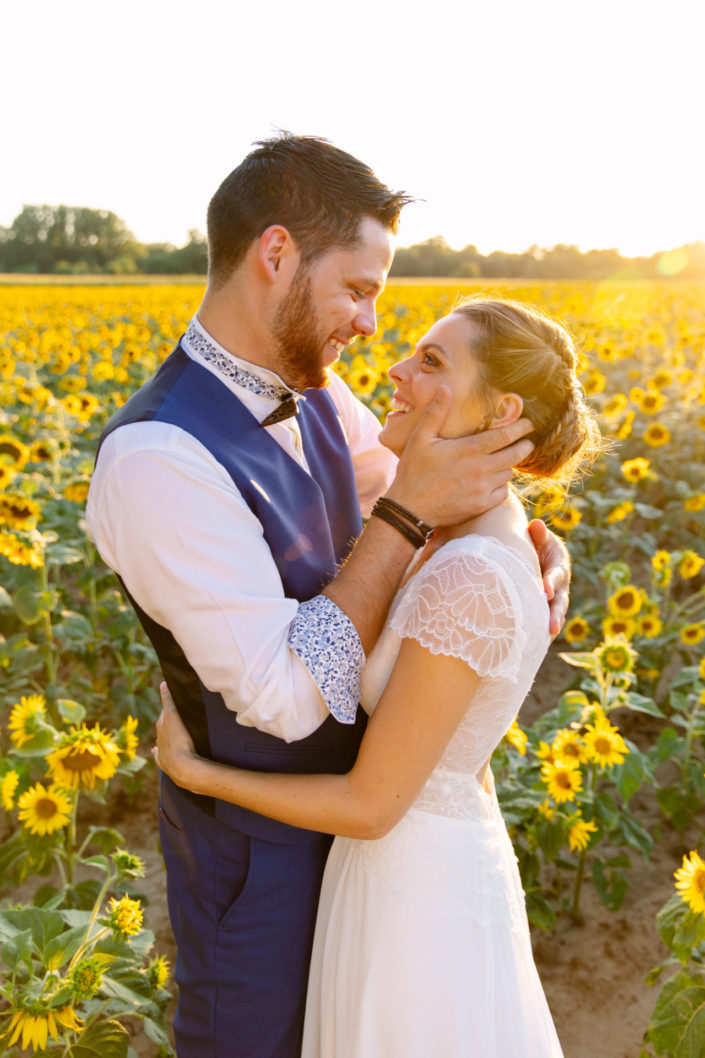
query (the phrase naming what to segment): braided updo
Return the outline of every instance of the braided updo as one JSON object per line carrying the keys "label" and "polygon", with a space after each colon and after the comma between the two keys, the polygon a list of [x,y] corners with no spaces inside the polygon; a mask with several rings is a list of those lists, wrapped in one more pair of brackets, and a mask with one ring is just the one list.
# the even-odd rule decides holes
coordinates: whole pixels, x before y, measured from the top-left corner
{"label": "braided updo", "polygon": [[554,482],[569,481],[580,469],[590,465],[604,446],[594,414],[587,406],[577,373],[578,359],[572,339],[564,327],[534,307],[510,300],[478,296],[465,299],[454,308],[453,312],[467,319],[473,326],[472,352],[480,368],[481,395],[490,407],[496,393],[515,393],[523,399],[523,415],[533,423],[534,430],[529,436],[535,446],[531,454],[517,469],[522,475]]}

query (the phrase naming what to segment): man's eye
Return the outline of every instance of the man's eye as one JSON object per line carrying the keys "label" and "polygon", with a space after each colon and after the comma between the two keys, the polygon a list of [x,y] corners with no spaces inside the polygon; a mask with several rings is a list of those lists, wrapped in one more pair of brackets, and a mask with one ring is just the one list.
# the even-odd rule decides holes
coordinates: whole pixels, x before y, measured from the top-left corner
{"label": "man's eye", "polygon": [[353,298],[356,302],[363,300],[364,294],[360,291],[354,288],[351,288],[351,294]]}

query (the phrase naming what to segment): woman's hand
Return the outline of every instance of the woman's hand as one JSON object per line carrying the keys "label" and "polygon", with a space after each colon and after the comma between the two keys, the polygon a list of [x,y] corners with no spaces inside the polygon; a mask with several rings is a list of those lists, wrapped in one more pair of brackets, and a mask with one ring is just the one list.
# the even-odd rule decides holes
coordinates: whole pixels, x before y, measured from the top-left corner
{"label": "woman's hand", "polygon": [[156,725],[157,745],[151,752],[159,768],[164,772],[178,785],[193,790],[194,764],[201,759],[196,753],[192,740],[180,717],[166,683],[162,681],[160,688],[162,703],[162,711]]}
{"label": "woman's hand", "polygon": [[539,519],[532,520],[528,527],[539,559],[545,592],[548,600],[550,617],[549,630],[552,637],[557,636],[565,623],[569,602],[569,588],[571,576],[570,556],[564,542],[546,527],[544,522]]}

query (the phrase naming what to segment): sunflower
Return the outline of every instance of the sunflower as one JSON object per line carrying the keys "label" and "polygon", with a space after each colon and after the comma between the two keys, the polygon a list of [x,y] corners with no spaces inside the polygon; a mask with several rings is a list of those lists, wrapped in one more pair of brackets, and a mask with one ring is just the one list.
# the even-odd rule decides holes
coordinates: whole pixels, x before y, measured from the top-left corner
{"label": "sunflower", "polygon": [[654,414],[661,410],[665,406],[666,399],[660,391],[654,388],[650,388],[640,396],[642,397],[635,401],[643,414]]}
{"label": "sunflower", "polygon": [[571,728],[565,728],[557,733],[552,744],[553,760],[565,763],[581,764],[587,760],[587,754],[579,732]]}
{"label": "sunflower", "polygon": [[705,656],[699,661],[698,672],[700,678],[705,680]]}
{"label": "sunflower", "polygon": [[571,644],[582,644],[588,638],[590,630],[589,624],[583,617],[578,615],[567,622],[563,630],[563,634],[567,642]]}
{"label": "sunflower", "polygon": [[539,759],[545,763],[551,764],[555,763],[555,759],[551,745],[542,740],[540,740],[538,749],[536,750],[536,754]]}
{"label": "sunflower", "polygon": [[543,763],[541,770],[541,778],[547,785],[549,795],[558,803],[574,800],[576,794],[582,790],[582,774],[577,763],[556,760],[552,763]]}
{"label": "sunflower", "polygon": [[6,524],[15,529],[26,530],[33,527],[41,515],[41,509],[38,503],[32,499],[9,494],[0,497],[0,524]]}
{"label": "sunflower", "polygon": [[44,564],[43,554],[39,547],[27,544],[14,534],[0,532],[0,555],[4,556],[14,565],[28,566],[34,569],[41,568]]}
{"label": "sunflower", "polygon": [[675,885],[680,894],[682,900],[687,903],[693,912],[705,914],[705,864],[696,850],[692,850],[689,856],[684,856],[682,867],[677,870],[674,875],[676,880]]}
{"label": "sunflower", "polygon": [[81,504],[84,503],[88,495],[89,485],[89,481],[78,481],[67,484],[64,489],[64,495],[67,500]]}
{"label": "sunflower", "polygon": [[0,802],[6,812],[12,811],[14,804],[14,795],[19,783],[19,773],[12,769],[5,773],[0,781]]}
{"label": "sunflower", "polygon": [[625,440],[631,435],[632,427],[635,417],[635,413],[630,410],[627,414],[622,424],[616,432],[616,438],[619,440]]}
{"label": "sunflower", "polygon": [[534,517],[541,518],[546,514],[557,510],[562,506],[565,498],[563,490],[557,487],[548,487],[543,489],[535,504],[534,511]]}
{"label": "sunflower", "polygon": [[47,789],[40,783],[36,784],[18,798],[18,817],[31,833],[44,836],[61,829],[69,823],[72,809],[71,796],[59,784],[54,784]]}
{"label": "sunflower", "polygon": [[617,728],[613,727],[607,720],[601,720],[591,724],[586,725],[584,736],[585,744],[589,758],[599,764],[600,768],[611,767],[615,764],[622,764],[629,751],[627,746]]}
{"label": "sunflower", "polygon": [[608,611],[614,617],[626,618],[635,616],[641,610],[642,604],[642,599],[640,591],[635,585],[630,584],[621,588],[610,596],[607,601]]}
{"label": "sunflower", "polygon": [[33,442],[31,448],[30,461],[36,463],[50,461],[54,456],[57,450],[56,442],[49,440],[42,440]]}
{"label": "sunflower", "polygon": [[652,557],[651,561],[652,569],[656,571],[661,571],[670,565],[672,558],[671,554],[665,550],[658,550]]}
{"label": "sunflower", "polygon": [[701,622],[683,626],[680,631],[680,640],[687,646],[698,645],[705,637],[705,623]]}
{"label": "sunflower", "polygon": [[622,393],[617,393],[610,398],[601,409],[602,415],[609,419],[613,419],[617,418],[626,410],[628,403],[628,399],[626,395]]}
{"label": "sunflower", "polygon": [[526,734],[519,726],[515,718],[506,733],[504,737],[506,741],[518,751],[523,757],[526,753],[526,747],[528,739]]}
{"label": "sunflower", "polygon": [[643,440],[650,446],[655,448],[660,447],[668,443],[671,439],[671,434],[667,427],[660,423],[653,423],[647,427],[643,435]]}
{"label": "sunflower", "polygon": [[39,1009],[34,1012],[24,1009],[15,1009],[9,1025],[3,1036],[12,1035],[7,1047],[11,1047],[21,1039],[21,1047],[24,1051],[31,1044],[33,1050],[45,1050],[49,1036],[58,1043],[59,1039],[57,1026],[79,1033],[82,1027],[82,1019],[77,1016],[72,1007],[66,1006],[60,1009]]}
{"label": "sunflower", "polygon": [[648,459],[643,457],[636,457],[636,458],[624,461],[621,465],[621,471],[626,480],[635,483],[644,480],[650,476],[650,463]]}
{"label": "sunflower", "polygon": [[125,895],[118,900],[113,897],[109,904],[109,924],[116,937],[126,938],[138,934],[142,926],[143,909],[139,901]]}
{"label": "sunflower", "polygon": [[46,701],[42,695],[21,696],[20,702],[13,706],[8,724],[11,741],[20,749],[27,743],[32,741],[35,736],[46,724]]}
{"label": "sunflower", "polygon": [[553,807],[548,799],[544,799],[538,806],[538,811],[540,815],[548,821],[550,821],[555,815],[555,808]]}
{"label": "sunflower", "polygon": [[551,521],[554,526],[561,530],[570,530],[576,527],[582,519],[582,513],[576,508],[569,505],[563,510],[554,512],[551,516]]}
{"label": "sunflower", "polygon": [[136,717],[128,716],[124,724],[119,730],[115,741],[117,746],[129,761],[134,760],[139,743],[139,739],[136,734],[138,726],[138,721]]}
{"label": "sunflower", "polygon": [[622,674],[633,671],[637,655],[624,635],[605,640],[598,650],[598,658],[603,670],[616,674]]}
{"label": "sunflower", "polygon": [[661,634],[663,627],[663,622],[656,616],[649,614],[641,615],[637,623],[637,627],[638,633],[646,638],[654,638]]}
{"label": "sunflower", "polygon": [[158,990],[165,988],[170,976],[170,965],[168,960],[164,955],[156,957],[150,961],[146,972],[150,983],[153,989]]}
{"label": "sunflower", "polygon": [[55,781],[63,784],[69,788],[75,789],[79,786],[93,789],[96,779],[108,780],[115,774],[119,761],[119,750],[110,736],[101,730],[97,723],[91,730],[84,724],[62,735],[57,749],[53,750],[46,758],[49,773]]}
{"label": "sunflower", "polygon": [[591,838],[590,835],[597,832],[598,828],[594,821],[587,821],[578,816],[568,832],[568,842],[570,850],[582,852],[589,846]]}
{"label": "sunflower", "polygon": [[0,490],[2,490],[12,483],[16,475],[15,470],[8,465],[0,462]]}
{"label": "sunflower", "polygon": [[22,471],[29,459],[30,455],[30,450],[23,442],[9,434],[0,434],[0,465],[7,465],[15,471]]}
{"label": "sunflower", "polygon": [[701,494],[696,494],[688,498],[684,501],[684,509],[689,512],[697,512],[705,510],[705,493],[699,493]]}
{"label": "sunflower", "polygon": [[634,512],[634,504],[630,501],[626,501],[619,504],[609,512],[606,519],[608,524],[614,524],[625,519],[630,514]]}
{"label": "sunflower", "polygon": [[602,621],[603,636],[605,639],[615,637],[619,635],[624,635],[627,639],[631,639],[634,635],[636,630],[636,623],[633,618],[627,617],[608,617]]}
{"label": "sunflower", "polygon": [[347,376],[347,381],[349,386],[355,393],[363,395],[372,393],[380,383],[382,377],[380,371],[375,367],[367,363],[363,356],[357,355],[351,363]]}
{"label": "sunflower", "polygon": [[681,559],[678,565],[678,572],[682,579],[691,579],[697,575],[705,564],[705,560],[692,550],[686,550],[682,555]]}
{"label": "sunflower", "polygon": [[105,966],[103,959],[95,957],[82,957],[77,964],[71,969],[66,978],[66,984],[75,1002],[81,1002],[93,998],[100,987]]}
{"label": "sunflower", "polygon": [[583,375],[581,379],[582,386],[586,396],[593,396],[603,392],[605,390],[607,381],[605,375],[596,368],[592,368]]}

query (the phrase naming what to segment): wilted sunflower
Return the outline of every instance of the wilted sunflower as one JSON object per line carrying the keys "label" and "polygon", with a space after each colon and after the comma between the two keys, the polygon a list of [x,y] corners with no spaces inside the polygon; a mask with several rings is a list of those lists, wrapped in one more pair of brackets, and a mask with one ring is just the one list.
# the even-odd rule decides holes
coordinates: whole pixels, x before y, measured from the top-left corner
{"label": "wilted sunflower", "polygon": [[32,741],[36,734],[45,726],[46,718],[46,699],[41,695],[21,696],[20,702],[13,706],[8,723],[11,741],[20,749],[27,743]]}
{"label": "wilted sunflower", "polygon": [[33,527],[41,515],[41,509],[38,503],[30,498],[8,494],[0,496],[0,524],[5,524],[15,529],[26,530]]}
{"label": "wilted sunflower", "polygon": [[611,767],[615,764],[622,764],[629,750],[618,730],[605,719],[586,725],[584,736],[585,745],[590,759],[598,763],[601,768]]}
{"label": "wilted sunflower", "polygon": [[557,804],[574,800],[576,794],[582,790],[582,774],[577,763],[562,761],[555,761],[551,763],[545,762],[541,767],[541,778],[547,785],[549,794]]}
{"label": "wilted sunflower", "polygon": [[61,829],[69,823],[72,807],[72,800],[67,791],[55,783],[47,789],[40,782],[36,784],[18,798],[18,818],[31,833],[41,836],[47,835]]}
{"label": "wilted sunflower", "polygon": [[103,731],[97,723],[92,729],[83,724],[62,735],[57,748],[47,755],[46,759],[49,773],[55,781],[73,789],[81,787],[93,789],[96,779],[109,780],[115,774],[119,761],[119,750],[110,735]]}
{"label": "wilted sunflower", "polygon": [[674,875],[676,880],[675,886],[684,902],[688,904],[692,911],[696,913],[705,914],[705,864],[696,850],[692,850],[689,856],[684,856],[682,867],[677,870]]}
{"label": "wilted sunflower", "polygon": [[597,832],[598,828],[594,821],[586,821],[582,817],[578,816],[568,832],[568,842],[570,850],[582,852],[588,847],[591,839],[590,835]]}

